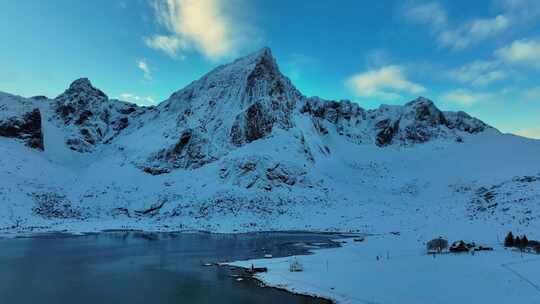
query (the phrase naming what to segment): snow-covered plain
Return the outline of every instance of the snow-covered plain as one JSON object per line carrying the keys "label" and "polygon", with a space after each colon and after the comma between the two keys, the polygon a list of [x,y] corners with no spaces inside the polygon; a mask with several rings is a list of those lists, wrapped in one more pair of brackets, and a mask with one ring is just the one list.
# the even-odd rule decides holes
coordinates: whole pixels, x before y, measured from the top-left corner
{"label": "snow-covered plain", "polygon": [[[415,239],[410,236],[382,235],[369,237],[363,242],[354,242],[350,239],[346,239],[340,248],[314,250],[314,255],[234,262],[230,265],[242,267],[268,267],[268,272],[255,275],[268,286],[286,289],[297,293],[321,296],[339,303],[391,303],[400,304],[433,303],[538,303],[540,299],[540,256],[531,254],[522,254],[517,251],[504,249],[497,243],[490,244],[496,250],[476,252],[473,256],[471,253],[430,255],[426,254],[422,238]],[[289,272],[290,261],[297,259],[305,269],[301,272]]]}

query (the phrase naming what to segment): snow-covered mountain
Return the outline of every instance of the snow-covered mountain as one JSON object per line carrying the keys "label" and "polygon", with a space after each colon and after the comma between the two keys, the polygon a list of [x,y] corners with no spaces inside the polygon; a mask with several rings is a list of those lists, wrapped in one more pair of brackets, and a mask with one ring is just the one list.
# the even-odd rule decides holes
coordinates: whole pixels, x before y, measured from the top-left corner
{"label": "snow-covered mountain", "polygon": [[74,81],[64,93],[54,99],[41,97],[25,98],[0,92],[0,228],[4,231],[50,230],[65,229],[85,231],[104,228],[201,229],[216,231],[284,229],[350,229],[368,231],[392,230],[401,227],[437,226],[486,222],[493,226],[537,224],[540,213],[540,141],[504,134],[463,112],[442,112],[428,98],[420,97],[401,106],[382,105],[376,109],[367,110],[348,100],[335,101],[303,96],[281,72],[269,48],[264,49],[216,69],[172,95],[156,107],[146,107],[111,99],[84,78]]}

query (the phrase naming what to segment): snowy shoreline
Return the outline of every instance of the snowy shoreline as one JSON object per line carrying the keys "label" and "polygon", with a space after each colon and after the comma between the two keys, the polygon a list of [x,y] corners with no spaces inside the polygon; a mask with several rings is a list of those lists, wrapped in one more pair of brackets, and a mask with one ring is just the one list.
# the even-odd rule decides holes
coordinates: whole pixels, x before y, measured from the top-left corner
{"label": "snowy shoreline", "polygon": [[[487,299],[494,303],[511,303],[516,298],[521,303],[537,303],[540,298],[540,256],[524,254],[506,249],[501,245],[503,233],[512,227],[475,222],[449,222],[444,225],[429,226],[423,225],[393,233],[382,229],[380,234],[365,234],[364,242],[355,242],[352,237],[343,239],[343,235],[354,236],[358,233],[333,229],[284,229],[280,230],[266,229],[247,229],[240,231],[190,229],[180,230],[173,226],[157,225],[145,221],[134,225],[114,221],[106,222],[73,222],[63,221],[56,224],[36,229],[3,230],[0,237],[36,237],[58,233],[79,235],[117,231],[133,231],[147,233],[187,233],[242,234],[265,232],[288,233],[309,233],[328,234],[330,239],[341,242],[341,247],[327,249],[309,248],[310,255],[295,256],[304,266],[304,271],[299,273],[289,273],[289,257],[231,262],[226,265],[248,268],[253,264],[257,267],[267,267],[269,271],[254,277],[268,287],[282,289],[292,293],[321,298],[340,303],[453,303],[457,301],[482,302]],[[463,239],[495,248],[493,252],[479,252],[474,255],[466,254],[427,255],[425,249],[426,240],[442,235],[452,241]],[[526,231],[519,229],[518,233],[533,232],[534,227],[524,227]]]}
{"label": "snowy shoreline", "polygon": [[363,242],[355,242],[349,239],[343,241],[342,247],[329,249],[315,249],[311,255],[294,257],[304,265],[304,272],[289,272],[290,257],[232,262],[228,264],[237,267],[249,267],[253,264],[257,267],[267,267],[269,272],[257,274],[256,278],[263,282],[265,286],[286,289],[290,292],[329,299],[337,303],[455,303],[459,301],[463,303],[537,303],[540,298],[540,269],[540,256],[525,254],[496,245],[494,251],[478,252],[474,254],[450,254],[433,256],[425,254],[425,249],[408,236],[370,236]]}
{"label": "snowy shoreline", "polygon": [[251,230],[247,229],[243,230],[234,229],[233,231],[223,230],[218,231],[214,230],[194,229],[178,229],[178,227],[158,227],[160,226],[150,227],[148,225],[134,226],[99,226],[75,226],[68,228],[62,226],[26,227],[21,227],[21,229],[5,228],[0,227],[0,238],[34,237],[34,236],[59,234],[60,235],[81,235],[112,232],[131,232],[154,233],[182,233],[221,234],[240,234],[263,233],[279,233],[284,234],[288,233],[297,234],[301,233],[314,234],[345,237],[358,235],[358,233],[354,232],[331,229],[324,229],[320,230],[314,229],[293,229],[275,230],[269,229]]}

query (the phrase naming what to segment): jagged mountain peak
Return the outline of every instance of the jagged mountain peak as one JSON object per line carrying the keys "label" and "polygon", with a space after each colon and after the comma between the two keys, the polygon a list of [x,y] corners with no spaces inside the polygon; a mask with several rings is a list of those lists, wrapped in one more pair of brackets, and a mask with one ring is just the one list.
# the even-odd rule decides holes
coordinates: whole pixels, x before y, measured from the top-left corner
{"label": "jagged mountain peak", "polygon": [[[273,57],[271,49],[268,47],[264,47],[254,52],[243,57],[239,58],[235,60],[231,63],[225,65],[242,65],[247,66],[245,65],[255,64],[259,63],[263,61],[269,61],[275,63],[275,58]],[[276,66],[277,68],[277,63]]]}
{"label": "jagged mountain peak", "polygon": [[434,105],[434,102],[428,98],[421,96],[420,96],[410,101],[405,104],[405,106],[422,105],[427,105],[431,106]]}
{"label": "jagged mountain peak", "polygon": [[294,86],[289,79],[280,72],[278,65],[270,49],[266,47],[230,63],[219,66],[185,88],[173,93],[163,107],[172,107],[174,111],[183,110],[182,104],[186,103],[193,104],[201,101],[205,103],[224,103],[231,102],[241,108],[245,108],[258,101],[272,99],[291,104],[291,100],[298,100],[302,95]]}
{"label": "jagged mountain peak", "polygon": [[88,78],[79,78],[72,82],[67,90],[56,98],[57,100],[64,99],[67,97],[72,98],[73,96],[77,96],[81,95],[85,98],[89,98],[94,97],[100,99],[108,99],[107,95],[102,91],[94,87],[91,82]]}

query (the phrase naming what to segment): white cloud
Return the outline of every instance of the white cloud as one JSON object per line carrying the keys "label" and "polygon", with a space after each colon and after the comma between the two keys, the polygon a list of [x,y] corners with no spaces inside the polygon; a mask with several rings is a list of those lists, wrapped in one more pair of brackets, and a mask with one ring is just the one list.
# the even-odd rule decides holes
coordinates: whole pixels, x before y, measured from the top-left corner
{"label": "white cloud", "polygon": [[500,67],[500,63],[493,61],[474,61],[474,62],[467,64],[455,69],[449,71],[448,74],[449,77],[461,83],[468,84],[475,86],[484,86],[503,79],[507,78],[507,72]]}
{"label": "white cloud", "polygon": [[145,37],[144,40],[147,46],[157,50],[161,50],[171,57],[176,58],[180,57],[183,60],[183,56],[178,56],[178,51],[187,49],[187,46],[185,42],[177,37],[173,36],[155,35],[151,37]]}
{"label": "white cloud", "polygon": [[130,93],[121,93],[118,98],[119,99],[125,101],[131,102],[142,106],[149,106],[156,105],[156,102],[154,98],[150,96],[143,97]]}
{"label": "white cloud", "polygon": [[233,8],[237,10],[242,10],[242,4],[237,1],[233,2],[222,0],[151,0],[157,22],[170,32],[166,35],[154,35],[150,37],[145,37],[144,40],[149,47],[163,51],[171,57],[178,57],[180,52],[190,49],[195,49],[201,52],[210,59],[218,59],[222,57],[232,55],[246,40],[250,40],[252,34],[251,28],[243,22],[243,18],[239,18],[226,9]]}
{"label": "white cloud", "polygon": [[513,64],[520,64],[532,66],[536,67],[540,67],[540,40],[531,40],[524,39],[520,40],[516,40],[509,45],[501,48],[495,51],[495,55],[502,60],[508,63]]}
{"label": "white cloud", "polygon": [[144,75],[143,73],[145,79],[150,80],[152,79],[151,71],[150,68],[147,63],[146,60],[142,59],[136,61],[136,63],[138,68],[143,71]]}
{"label": "white cloud", "polygon": [[498,0],[499,7],[500,7],[508,14],[512,15],[514,20],[517,22],[528,22],[532,19],[540,16],[540,1],[536,0]]}
{"label": "white cloud", "polygon": [[441,28],[446,26],[447,22],[447,15],[445,10],[439,3],[435,2],[425,3],[417,5],[407,7],[405,10],[405,16],[413,21],[418,22],[424,24],[429,24],[437,28]]}
{"label": "white cloud", "polygon": [[347,86],[358,96],[365,97],[375,97],[390,100],[397,99],[401,97],[399,93],[403,92],[417,94],[425,91],[425,88],[421,85],[407,80],[404,74],[403,67],[395,65],[391,65],[389,66],[385,66],[379,69],[372,70],[354,75],[346,81]]}
{"label": "white cloud", "polygon": [[441,31],[438,35],[438,40],[441,45],[455,49],[464,49],[471,45],[495,36],[507,30],[511,23],[510,19],[503,15],[498,15],[494,18],[476,19],[471,21],[455,29],[449,29]]}
{"label": "white cloud", "polygon": [[492,18],[479,18],[471,20],[461,25],[452,27],[449,23],[446,11],[438,2],[432,2],[406,7],[404,13],[405,17],[415,22],[429,25],[432,32],[436,37],[439,45],[457,50],[464,49],[474,44],[495,36],[507,30],[512,23],[511,18],[503,14],[500,14]]}
{"label": "white cloud", "polygon": [[478,93],[465,89],[457,89],[441,94],[440,98],[443,102],[451,104],[455,104],[466,107],[471,106],[480,102],[488,101],[492,98],[492,94],[486,93]]}

